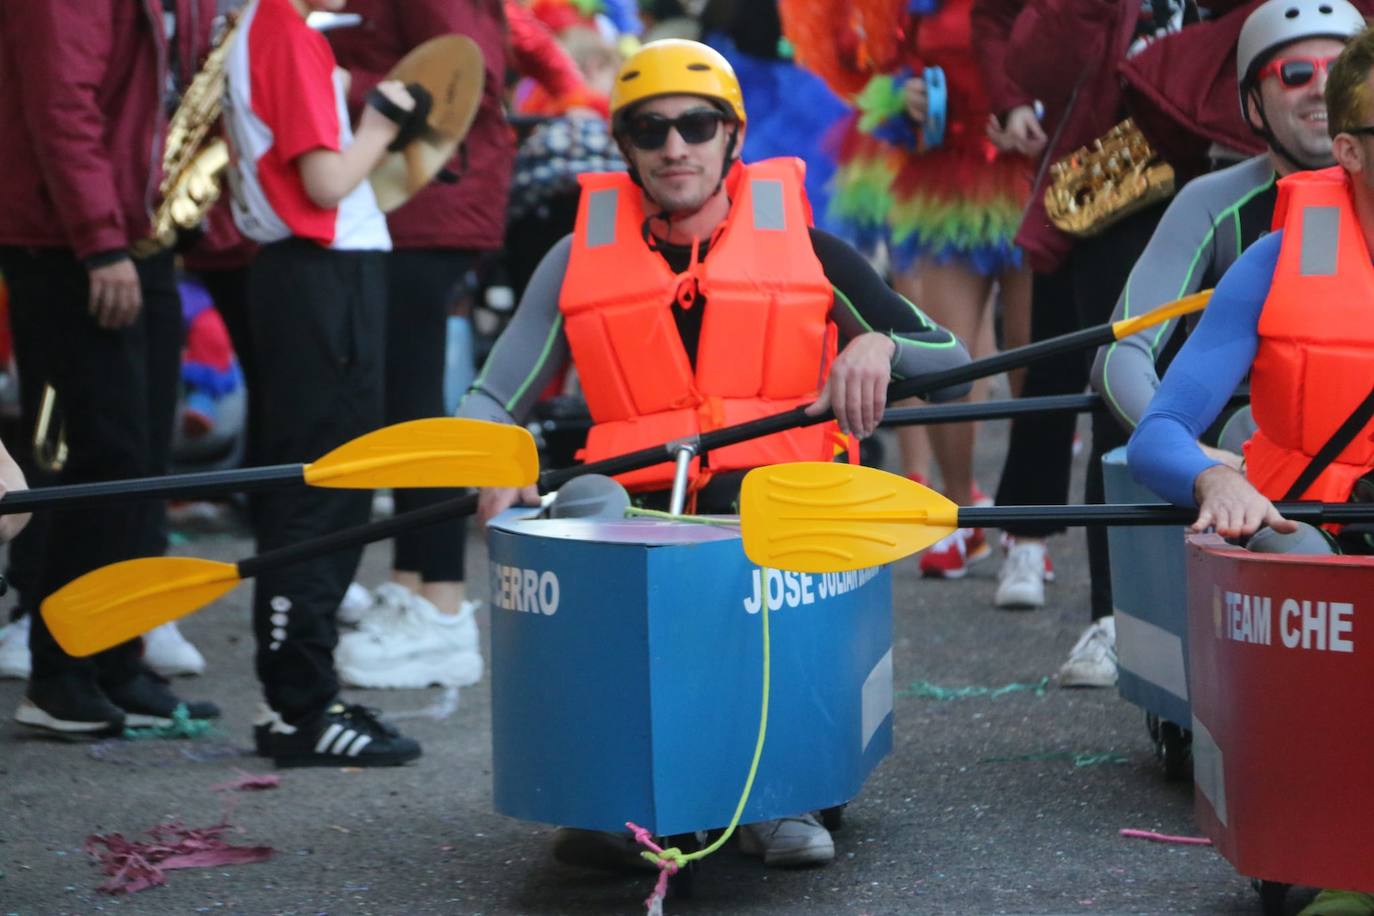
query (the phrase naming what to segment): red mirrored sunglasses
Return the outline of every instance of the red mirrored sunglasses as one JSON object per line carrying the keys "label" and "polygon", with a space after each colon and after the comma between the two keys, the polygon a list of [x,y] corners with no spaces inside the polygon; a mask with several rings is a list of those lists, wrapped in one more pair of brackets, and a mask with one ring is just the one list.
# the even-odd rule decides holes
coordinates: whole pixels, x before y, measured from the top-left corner
{"label": "red mirrored sunglasses", "polygon": [[1335,56],[1325,58],[1307,57],[1296,57],[1276,58],[1268,63],[1258,71],[1257,80],[1262,80],[1269,76],[1276,74],[1286,88],[1294,89],[1303,87],[1311,83],[1319,71],[1326,72],[1331,64],[1336,60]]}

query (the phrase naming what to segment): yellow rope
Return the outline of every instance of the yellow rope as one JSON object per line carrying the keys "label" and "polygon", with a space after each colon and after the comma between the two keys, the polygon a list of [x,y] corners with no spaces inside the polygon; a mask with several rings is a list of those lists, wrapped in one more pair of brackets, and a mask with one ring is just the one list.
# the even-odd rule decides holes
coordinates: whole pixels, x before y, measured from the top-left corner
{"label": "yellow rope", "polygon": [[[640,853],[643,857],[657,865],[671,863],[679,869],[689,862],[701,859],[719,850],[729,839],[738,825],[752,789],[765,741],[769,708],[771,665],[769,617],[770,611],[768,581],[769,568],[760,568],[762,604],[760,615],[762,622],[762,693],[759,726],[754,753],[742,792],[729,824],[717,840],[701,850],[685,854],[675,847],[663,849],[661,853],[647,851]],[[737,526],[739,521],[712,517],[676,515],[650,510],[630,508],[625,514],[720,526]]]}

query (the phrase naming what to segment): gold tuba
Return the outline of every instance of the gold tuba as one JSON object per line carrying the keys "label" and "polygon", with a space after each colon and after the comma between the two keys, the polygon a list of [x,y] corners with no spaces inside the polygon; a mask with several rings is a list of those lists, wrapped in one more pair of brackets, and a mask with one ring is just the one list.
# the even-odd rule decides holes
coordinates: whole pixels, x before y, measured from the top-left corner
{"label": "gold tuba", "polygon": [[151,254],[174,245],[178,231],[197,227],[220,196],[220,177],[229,163],[229,149],[223,137],[211,136],[219,120],[225,88],[225,62],[240,19],[225,28],[201,68],[187,88],[168,125],[162,165],[163,175],[159,190],[161,202],[154,214],[151,235],[136,246],[138,255]]}
{"label": "gold tuba", "polygon": [[1071,235],[1082,237],[1096,235],[1114,223],[1149,205],[1172,195],[1175,188],[1174,169],[1163,161],[1133,120],[1128,118],[1089,145],[1078,149],[1055,162],[1050,168],[1050,183],[1044,194],[1044,204],[1050,220],[1056,227]]}

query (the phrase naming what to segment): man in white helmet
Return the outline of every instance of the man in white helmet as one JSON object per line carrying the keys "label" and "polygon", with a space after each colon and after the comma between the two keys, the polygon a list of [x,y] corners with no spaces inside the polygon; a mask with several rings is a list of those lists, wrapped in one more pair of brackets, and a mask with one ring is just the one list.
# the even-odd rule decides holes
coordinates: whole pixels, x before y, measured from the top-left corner
{"label": "man in white helmet", "polygon": [[[1281,518],[1270,500],[1366,501],[1374,490],[1374,436],[1369,435],[1374,408],[1374,322],[1369,318],[1374,282],[1374,31],[1361,31],[1334,60],[1285,53],[1259,69],[1291,83],[1307,69],[1328,73],[1325,97],[1333,155],[1340,167],[1289,174],[1279,182],[1273,233],[1253,244],[1223,277],[1204,316],[1171,366],[1132,438],[1127,461],[1135,477],[1170,502],[1200,507],[1194,530],[1214,528],[1223,536],[1244,539],[1252,551],[1304,553],[1371,552],[1371,539],[1354,525],[1323,531]],[[1200,450],[1196,438],[1211,425],[1236,386],[1248,373],[1256,431],[1244,444],[1244,460],[1235,464]],[[1280,0],[1284,7],[1307,9],[1299,0]]]}
{"label": "man in white helmet", "polygon": [[[1138,315],[1183,296],[1214,286],[1245,249],[1270,230],[1279,177],[1300,171],[1333,165],[1323,91],[1326,84],[1325,66],[1339,54],[1347,40],[1365,27],[1361,13],[1345,0],[1271,0],[1255,8],[1244,22],[1237,44],[1237,74],[1241,115],[1269,147],[1265,153],[1188,183],[1174,198],[1130,275],[1113,312],[1112,321]],[[1099,349],[1092,373],[1092,385],[1127,431],[1135,429],[1160,383],[1156,366],[1179,345],[1174,333],[1184,327],[1175,320]],[[1059,671],[1061,686],[1110,687],[1116,680],[1113,615],[1092,622]],[[1205,454],[1239,468],[1239,445],[1254,429],[1247,409],[1224,415],[1203,437]],[[1018,565],[1008,562],[999,583],[998,604],[1043,604],[1043,582],[1035,556]],[[1020,537],[1012,550],[1030,550],[1035,542]]]}

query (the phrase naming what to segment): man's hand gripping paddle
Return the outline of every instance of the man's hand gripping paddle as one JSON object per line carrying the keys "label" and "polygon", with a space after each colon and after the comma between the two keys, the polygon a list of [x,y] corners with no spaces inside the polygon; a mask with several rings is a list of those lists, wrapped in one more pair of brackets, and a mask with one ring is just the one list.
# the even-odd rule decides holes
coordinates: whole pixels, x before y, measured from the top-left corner
{"label": "man's hand gripping paddle", "polygon": [[[962,508],[938,493],[904,477],[861,466],[819,462],[802,462],[758,468],[745,476],[739,500],[744,553],[759,566],[808,573],[831,573],[884,565],[922,550],[961,527],[994,527],[1031,522],[1051,522],[1063,526],[1190,524],[1198,516],[1195,508],[1144,504]],[[1282,502],[1275,506],[1285,518],[1314,523],[1374,520],[1374,504]]]}

